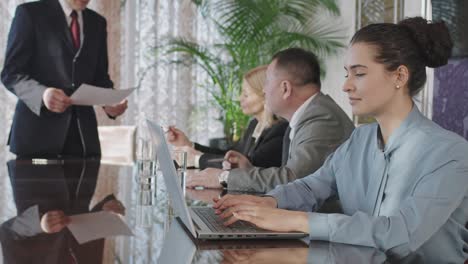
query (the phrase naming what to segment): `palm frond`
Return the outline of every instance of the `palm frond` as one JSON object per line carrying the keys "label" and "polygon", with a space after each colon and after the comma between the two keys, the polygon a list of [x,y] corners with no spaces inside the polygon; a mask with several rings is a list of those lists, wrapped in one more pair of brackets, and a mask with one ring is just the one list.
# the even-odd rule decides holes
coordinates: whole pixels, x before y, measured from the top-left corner
{"label": "palm frond", "polygon": [[[182,39],[173,39],[167,46],[167,54],[182,54],[192,62],[199,65],[210,76],[211,80],[205,87],[211,87],[211,94],[216,104],[220,106],[226,134],[230,138],[233,127],[245,127],[248,118],[242,114],[237,97],[240,92],[243,74],[253,67],[269,63],[273,54],[280,50],[290,47],[301,47],[314,52],[322,62],[327,57],[334,54],[342,47],[345,38],[343,32],[336,24],[336,16],[339,15],[338,0],[192,0],[204,18],[212,22],[224,42],[208,46],[203,46],[199,44]],[[241,133],[242,129],[236,132]]]}
{"label": "palm frond", "polygon": [[180,53],[195,61],[195,64],[198,64],[211,78],[213,83],[219,83],[221,78],[219,71],[220,66],[218,63],[217,56],[211,52],[209,48],[201,46],[199,44],[186,40],[182,38],[176,38],[169,41],[165,46],[165,54],[176,54]]}
{"label": "palm frond", "polygon": [[291,23],[272,37],[273,48],[269,51],[274,52],[293,46],[302,47],[308,49],[315,53],[319,57],[324,58],[336,54],[340,49],[344,47],[344,43],[346,36],[343,29],[334,25],[330,25],[328,20],[321,17],[311,17],[305,24]]}

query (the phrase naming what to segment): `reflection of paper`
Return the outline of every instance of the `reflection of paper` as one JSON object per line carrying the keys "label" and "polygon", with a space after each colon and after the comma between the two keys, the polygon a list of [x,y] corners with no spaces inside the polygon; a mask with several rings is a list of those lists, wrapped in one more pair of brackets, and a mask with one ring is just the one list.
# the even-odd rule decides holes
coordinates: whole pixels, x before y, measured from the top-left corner
{"label": "reflection of paper", "polygon": [[74,236],[80,245],[81,244],[95,239],[121,235],[132,236],[133,234],[132,232],[125,222],[121,219],[119,215],[108,212],[103,211],[95,213],[82,214],[71,216],[71,222],[68,226],[69,229]]}
{"label": "reflection of paper", "polygon": [[42,231],[40,224],[39,208],[37,204],[33,206],[28,208],[22,213],[16,217],[11,226],[11,230],[18,234],[22,236],[33,236],[43,232]]}
{"label": "reflection of paper", "polygon": [[112,105],[116,104],[120,102],[133,92],[135,88],[122,90],[118,90],[98,87],[86,84],[82,84],[71,96],[74,105]]}

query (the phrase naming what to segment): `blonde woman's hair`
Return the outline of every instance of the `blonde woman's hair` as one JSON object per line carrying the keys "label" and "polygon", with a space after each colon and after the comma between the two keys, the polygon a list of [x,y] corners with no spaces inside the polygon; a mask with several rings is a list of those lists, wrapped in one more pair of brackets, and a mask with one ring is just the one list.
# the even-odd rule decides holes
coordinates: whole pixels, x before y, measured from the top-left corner
{"label": "blonde woman's hair", "polygon": [[[253,92],[258,95],[264,100],[264,94],[263,90],[265,82],[266,76],[266,72],[268,65],[264,65],[256,67],[250,70],[244,75],[243,82],[248,84]],[[275,120],[274,116],[268,109],[264,108],[264,111],[262,116],[262,120],[258,120],[259,126],[262,130],[269,127],[274,124]]]}
{"label": "blonde woman's hair", "polygon": [[263,65],[252,69],[247,72],[244,76],[244,82],[248,82],[246,83],[251,87],[253,92],[264,97],[263,94],[263,88],[265,83],[266,75],[266,70],[268,65]]}

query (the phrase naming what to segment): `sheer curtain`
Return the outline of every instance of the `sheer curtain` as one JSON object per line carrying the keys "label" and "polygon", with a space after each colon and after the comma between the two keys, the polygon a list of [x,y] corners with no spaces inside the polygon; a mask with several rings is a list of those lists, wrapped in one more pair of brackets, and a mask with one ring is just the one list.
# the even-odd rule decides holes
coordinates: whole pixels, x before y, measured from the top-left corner
{"label": "sheer curtain", "polygon": [[[0,83],[0,113],[1,117],[0,124],[0,188],[0,201],[5,201],[0,208],[0,215],[5,216],[5,219],[0,219],[0,223],[2,223],[11,217],[16,216],[16,208],[12,198],[13,194],[7,170],[6,163],[9,159],[13,158],[14,156],[10,154],[6,144],[16,101],[16,97],[4,88],[3,84]],[[23,0],[2,0],[0,3],[0,27],[0,68],[3,68],[4,58],[6,47],[6,42],[12,18],[13,18],[16,6],[21,3],[26,2]]]}
{"label": "sheer curtain", "polygon": [[[209,104],[209,95],[196,84],[205,82],[206,77],[198,67],[194,67],[163,63],[172,58],[162,57],[156,57],[155,47],[161,45],[166,38],[178,36],[191,40],[212,43],[217,40],[212,25],[205,23],[190,0],[161,1],[149,0],[128,0],[122,3],[121,12],[121,18],[120,79],[122,88],[137,87],[129,102],[129,108],[126,114],[122,119],[122,124],[135,125],[142,129],[146,118],[150,119],[165,125],[175,125],[185,131],[191,139],[206,143],[207,136],[222,136],[222,125],[214,119],[218,114]],[[126,255],[117,256],[125,262],[132,263],[153,263],[158,255],[165,228],[167,228],[167,220],[162,212],[164,206],[158,205],[156,210],[152,213],[154,221],[159,223],[149,230],[138,226],[138,212],[129,217],[128,222],[135,227],[134,231],[139,233],[139,237],[146,239],[132,240],[132,250]],[[136,190],[131,190],[129,200],[137,202],[138,198]],[[106,251],[106,258],[110,258],[111,251]],[[157,195],[167,195],[159,190]],[[116,247],[124,246],[117,242]],[[143,135],[144,130],[138,132]]]}
{"label": "sheer curtain", "polygon": [[123,123],[141,126],[146,117],[165,125],[175,125],[183,129],[194,140],[206,141],[207,136],[221,136],[222,130],[221,124],[215,120],[217,113],[209,104],[209,95],[201,88],[197,87],[198,83],[203,83],[206,77],[198,67],[194,67],[163,63],[172,58],[164,57],[157,57],[154,48],[170,37],[180,36],[190,40],[200,41],[204,43],[214,43],[216,35],[212,26],[205,23],[190,0],[164,1],[141,0],[137,1],[125,1],[122,7],[122,45],[121,82],[123,88],[138,87],[130,101],[128,112],[123,119]]}

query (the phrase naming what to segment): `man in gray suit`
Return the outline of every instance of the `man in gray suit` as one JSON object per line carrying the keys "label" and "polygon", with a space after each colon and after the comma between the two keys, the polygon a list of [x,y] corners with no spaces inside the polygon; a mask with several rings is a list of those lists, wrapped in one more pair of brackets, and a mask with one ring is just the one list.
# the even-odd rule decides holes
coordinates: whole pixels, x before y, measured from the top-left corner
{"label": "man in gray suit", "polygon": [[267,107],[275,114],[284,118],[290,122],[283,141],[283,163],[281,167],[262,168],[252,166],[248,159],[240,153],[233,151],[228,152],[225,157],[224,168],[232,170],[207,169],[187,179],[187,186],[191,187],[198,186],[217,188],[227,184],[228,190],[235,190],[261,192],[266,192],[278,185],[287,183],[310,174],[314,172],[321,167],[327,156],[349,137],[355,127],[344,111],[327,95],[321,94],[320,69],[317,58],[313,53],[297,48],[291,48],[279,52],[273,56],[272,61],[268,67],[264,90]]}

